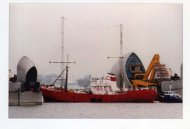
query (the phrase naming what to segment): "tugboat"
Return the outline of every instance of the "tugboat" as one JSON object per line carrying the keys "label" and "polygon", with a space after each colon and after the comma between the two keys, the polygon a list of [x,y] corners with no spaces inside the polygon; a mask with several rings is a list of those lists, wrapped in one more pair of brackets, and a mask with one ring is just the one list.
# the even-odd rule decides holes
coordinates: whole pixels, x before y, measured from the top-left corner
{"label": "tugboat", "polygon": [[172,91],[172,86],[170,82],[169,86],[170,90],[162,92],[159,96],[159,100],[160,102],[175,103],[182,103],[182,96],[178,94],[177,95],[173,89]]}
{"label": "tugboat", "polygon": [[169,91],[164,91],[163,94],[162,93],[159,97],[159,101],[161,102],[176,103],[182,103],[182,99],[181,95],[174,93],[176,92],[171,90]]}

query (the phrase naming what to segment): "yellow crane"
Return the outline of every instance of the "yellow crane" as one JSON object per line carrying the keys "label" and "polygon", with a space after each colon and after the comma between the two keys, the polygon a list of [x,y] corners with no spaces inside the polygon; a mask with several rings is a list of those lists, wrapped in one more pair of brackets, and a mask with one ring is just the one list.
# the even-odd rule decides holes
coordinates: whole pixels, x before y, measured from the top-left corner
{"label": "yellow crane", "polygon": [[[157,84],[153,82],[153,81],[155,74],[155,70],[154,66],[156,65],[160,65],[160,59],[159,54],[155,54],[150,63],[145,73],[140,73],[134,74],[134,79],[131,80],[132,83],[134,87],[143,86],[147,86],[145,87],[150,86],[157,85]],[[139,79],[136,78],[143,78],[139,80]]]}

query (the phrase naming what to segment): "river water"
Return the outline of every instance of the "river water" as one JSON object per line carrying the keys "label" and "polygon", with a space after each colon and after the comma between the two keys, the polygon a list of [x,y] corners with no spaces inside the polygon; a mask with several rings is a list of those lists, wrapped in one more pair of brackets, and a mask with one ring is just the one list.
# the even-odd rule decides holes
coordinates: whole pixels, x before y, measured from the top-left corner
{"label": "river water", "polygon": [[9,106],[9,118],[64,118],[68,119],[71,118],[75,118],[79,119],[82,118],[91,119],[95,118],[106,119],[119,119],[117,118],[126,119],[182,119],[183,117],[183,110],[182,103],[163,103],[155,102],[153,103],[44,103],[43,105],[33,106]]}

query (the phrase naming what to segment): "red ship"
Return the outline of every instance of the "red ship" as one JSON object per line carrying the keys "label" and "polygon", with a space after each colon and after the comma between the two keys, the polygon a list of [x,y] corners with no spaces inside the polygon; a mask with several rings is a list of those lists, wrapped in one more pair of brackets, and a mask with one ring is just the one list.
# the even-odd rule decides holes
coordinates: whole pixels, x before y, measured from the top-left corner
{"label": "red ship", "polygon": [[[45,85],[41,86],[41,90],[45,101],[62,102],[152,102],[156,99],[157,95],[156,91],[152,89],[131,90],[127,91],[119,92],[119,90],[115,87],[116,85],[116,77],[110,76],[109,75],[106,77],[107,78],[102,80],[94,79],[92,82],[91,88],[90,92],[80,91],[80,92],[76,90],[67,90],[67,88],[60,88],[56,87],[46,86]],[[100,83],[97,82],[101,82],[101,86]]]}
{"label": "red ship", "polygon": [[50,89],[43,86],[42,85],[41,90],[42,91],[45,101],[62,102],[153,102],[156,98],[157,94],[156,94],[155,90],[138,90],[130,91],[122,93],[121,93],[114,95],[102,95],[86,93],[76,93],[68,91],[66,93],[64,89]]}
{"label": "red ship", "polygon": [[[45,101],[62,102],[152,102],[156,99],[157,95],[157,93],[154,87],[155,84],[150,82],[149,81],[148,76],[149,78],[150,73],[154,73],[156,72],[150,72],[152,71],[154,62],[150,65],[146,73],[143,65],[141,61],[136,54],[132,52],[127,55],[123,56],[122,47],[122,25],[120,25],[120,57],[116,57],[119,59],[116,65],[111,73],[114,73],[106,76],[106,78],[102,79],[91,79],[91,90],[89,91],[81,90],[80,92],[76,90],[71,90],[67,89],[68,71],[68,63],[72,63],[70,62],[64,62],[62,58],[62,62],[54,62],[56,63],[67,63],[66,69],[66,76],[64,88],[62,87],[49,86],[43,85],[41,86],[41,90]],[[64,71],[64,69],[61,74],[58,76],[60,77]],[[153,74],[151,74],[152,79],[154,77]],[[63,82],[62,81],[62,85],[63,87]],[[62,52],[63,54],[63,49]],[[111,58],[113,57],[108,57]]]}

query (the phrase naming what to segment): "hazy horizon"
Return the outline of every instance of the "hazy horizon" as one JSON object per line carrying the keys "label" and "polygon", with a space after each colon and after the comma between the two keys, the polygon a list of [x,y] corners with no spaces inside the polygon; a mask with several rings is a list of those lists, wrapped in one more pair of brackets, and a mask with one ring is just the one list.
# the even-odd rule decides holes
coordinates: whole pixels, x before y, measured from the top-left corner
{"label": "hazy horizon", "polygon": [[99,76],[105,75],[106,73],[110,71],[117,59],[107,59],[108,56],[119,56],[119,45],[120,41],[119,32],[119,24],[123,24],[124,27],[123,32],[123,53],[125,54],[132,51],[138,55],[143,63],[146,69],[155,53],[159,53],[161,63],[165,64],[172,69],[173,73],[176,73],[180,75],[180,67],[183,61],[183,12],[182,14],[183,8],[182,4],[10,4],[10,32],[9,55],[9,67],[15,74],[18,61],[23,56],[27,56],[33,61],[37,68],[39,74],[60,74],[60,65],[56,64],[49,64],[49,61],[60,61],[61,49],[61,17],[65,17],[64,26],[64,44],[65,50],[64,58],[66,59],[68,53],[71,61],[75,61],[78,63],[70,65],[71,66],[69,74],[70,78],[75,79],[80,78],[86,75]]}

